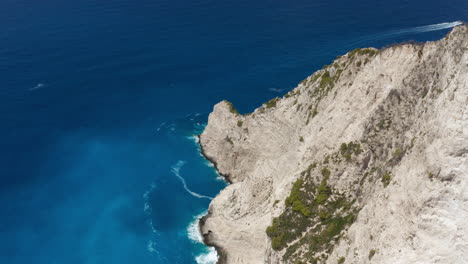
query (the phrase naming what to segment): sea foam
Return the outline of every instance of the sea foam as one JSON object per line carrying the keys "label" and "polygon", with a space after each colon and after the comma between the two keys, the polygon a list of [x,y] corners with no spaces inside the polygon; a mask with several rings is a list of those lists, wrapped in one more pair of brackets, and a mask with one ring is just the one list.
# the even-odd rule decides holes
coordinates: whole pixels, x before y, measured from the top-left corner
{"label": "sea foam", "polygon": [[441,23],[422,26],[413,27],[404,29],[394,30],[389,31],[377,34],[366,36],[363,37],[357,41],[352,43],[347,46],[355,46],[361,43],[365,43],[365,42],[385,39],[393,37],[414,34],[429,32],[447,29],[455,27],[464,23],[460,21],[455,21],[453,22],[447,22]]}
{"label": "sea foam", "polygon": [[[194,217],[194,219],[189,225],[187,229],[187,233],[189,238],[195,243],[198,243],[203,244],[203,240],[199,227],[199,222],[202,217],[206,215],[206,211]],[[208,247],[206,251],[207,252],[202,253],[195,258],[196,262],[199,264],[215,264],[218,260],[218,255],[214,247]]]}
{"label": "sea foam", "polygon": [[213,247],[208,248],[208,252],[204,254],[202,254],[196,257],[196,262],[199,264],[216,264],[218,260],[218,255],[216,251]]}
{"label": "sea foam", "polygon": [[213,198],[208,196],[202,195],[192,191],[189,189],[184,178],[180,175],[180,170],[186,162],[181,160],[180,160],[171,168],[174,175],[178,178],[179,178],[182,183],[185,190],[190,194],[195,197],[199,198],[203,198],[212,200]]}

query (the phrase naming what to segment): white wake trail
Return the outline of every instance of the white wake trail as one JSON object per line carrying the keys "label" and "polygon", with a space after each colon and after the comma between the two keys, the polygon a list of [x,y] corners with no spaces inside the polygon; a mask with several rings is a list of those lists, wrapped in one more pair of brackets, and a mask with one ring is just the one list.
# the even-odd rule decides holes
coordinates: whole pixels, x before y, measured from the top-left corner
{"label": "white wake trail", "polygon": [[182,183],[185,190],[190,194],[195,197],[199,198],[203,198],[212,200],[213,198],[211,197],[199,194],[190,190],[187,185],[185,180],[180,174],[180,170],[182,167],[186,162],[181,160],[180,160],[173,166],[172,167],[172,171],[176,177],[178,177]]}
{"label": "white wake trail", "polygon": [[412,28],[393,31],[383,35],[385,37],[397,35],[403,35],[408,34],[421,33],[435,31],[452,28],[459,25],[464,24],[460,21],[456,21],[454,22],[449,22],[430,25],[416,27]]}
{"label": "white wake trail", "polygon": [[414,27],[405,29],[395,30],[373,35],[363,37],[359,40],[353,43],[352,46],[355,46],[361,43],[389,38],[397,36],[422,33],[435,31],[452,28],[464,23],[460,21],[455,21],[453,22],[448,22],[429,25]]}

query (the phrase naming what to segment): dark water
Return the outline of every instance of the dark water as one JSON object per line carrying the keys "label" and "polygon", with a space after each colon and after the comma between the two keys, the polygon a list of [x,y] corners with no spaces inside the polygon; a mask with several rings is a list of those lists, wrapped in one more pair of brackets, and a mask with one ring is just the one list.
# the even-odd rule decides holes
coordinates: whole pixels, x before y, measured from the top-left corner
{"label": "dark water", "polygon": [[200,258],[210,251],[188,235],[190,224],[207,209],[210,199],[226,185],[199,154],[193,135],[201,132],[213,105],[224,98],[232,101],[241,112],[248,112],[269,98],[283,94],[305,77],[348,50],[358,47],[383,45],[411,39],[422,41],[439,39],[455,24],[440,24],[468,19],[468,2],[464,0],[442,1],[429,0],[401,1],[305,1],[155,0],[61,1],[3,0],[0,4],[0,203],[0,263],[197,263],[211,263]]}

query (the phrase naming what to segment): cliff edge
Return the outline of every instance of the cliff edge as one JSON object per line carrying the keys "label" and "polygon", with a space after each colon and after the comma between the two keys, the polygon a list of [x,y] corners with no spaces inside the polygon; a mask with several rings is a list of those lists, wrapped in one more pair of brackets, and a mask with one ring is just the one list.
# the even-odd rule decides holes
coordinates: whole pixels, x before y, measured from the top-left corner
{"label": "cliff edge", "polygon": [[208,124],[200,139],[204,155],[215,163],[218,171],[232,183],[211,202],[208,216],[202,221],[201,230],[208,244],[216,246],[221,255],[221,263],[417,263],[468,263],[468,121],[468,25],[455,27],[446,37],[438,41],[419,44],[403,44],[379,50],[371,48],[351,51],[306,79],[283,97],[270,100],[250,114],[240,115],[232,104],[226,101],[218,103],[209,117]]}

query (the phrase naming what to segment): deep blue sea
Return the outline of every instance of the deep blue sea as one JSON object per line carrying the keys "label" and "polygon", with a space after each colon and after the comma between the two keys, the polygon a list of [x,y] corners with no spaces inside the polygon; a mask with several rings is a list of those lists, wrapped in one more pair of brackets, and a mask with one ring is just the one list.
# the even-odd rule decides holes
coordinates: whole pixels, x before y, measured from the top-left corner
{"label": "deep blue sea", "polygon": [[468,20],[468,0],[412,0],[375,1],[365,0],[293,0],[235,0],[73,0],[1,0],[0,8],[0,264],[81,264],[110,263],[114,264],[215,263],[215,253],[198,241],[196,218],[206,212],[210,201],[226,184],[200,154],[195,135],[202,131],[213,105],[223,99],[231,100],[241,112],[248,112],[270,98],[284,94],[304,78],[346,51],[358,47],[377,46],[409,40],[425,41],[441,38],[457,21]]}

